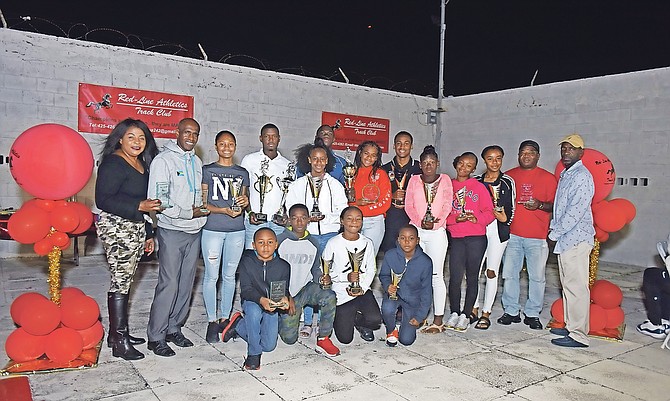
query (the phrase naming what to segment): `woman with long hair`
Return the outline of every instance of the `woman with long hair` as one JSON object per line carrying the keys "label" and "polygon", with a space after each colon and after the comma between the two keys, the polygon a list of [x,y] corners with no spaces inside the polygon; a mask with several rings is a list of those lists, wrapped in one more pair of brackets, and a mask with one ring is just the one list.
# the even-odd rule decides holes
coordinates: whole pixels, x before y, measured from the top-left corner
{"label": "woman with long hair", "polygon": [[420,246],[432,261],[433,267],[432,283],[433,293],[433,323],[421,331],[433,334],[443,332],[445,328],[443,320],[446,304],[447,289],[444,279],[444,264],[447,252],[448,240],[446,230],[447,217],[452,210],[452,181],[448,175],[438,173],[440,164],[438,156],[433,145],[427,145],[420,156],[420,164],[422,173],[411,177],[408,184],[405,199],[405,209],[412,225],[416,226],[419,232]]}
{"label": "woman with long hair", "polygon": [[153,231],[148,214],[160,210],[161,204],[159,200],[146,199],[149,176],[149,165],[158,152],[156,144],[150,130],[144,122],[128,118],[119,123],[108,136],[101,154],[101,160],[97,176],[95,190],[96,205],[101,211],[96,220],[96,229],[105,251],[111,274],[111,283],[108,295],[109,327],[108,344],[112,349],[113,356],[128,360],[137,360],[145,356],[132,346],[146,342],[143,338],[134,337],[129,334],[128,319],[128,309],[129,291],[137,265],[144,252],[151,254],[154,250]]}

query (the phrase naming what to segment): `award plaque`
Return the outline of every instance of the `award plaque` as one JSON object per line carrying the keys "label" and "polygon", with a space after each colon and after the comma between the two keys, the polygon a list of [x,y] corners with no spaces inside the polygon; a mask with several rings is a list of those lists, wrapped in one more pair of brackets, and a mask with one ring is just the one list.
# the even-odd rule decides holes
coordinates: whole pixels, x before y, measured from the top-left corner
{"label": "award plaque", "polygon": [[206,213],[208,212],[207,206],[208,204],[208,188],[204,187],[200,190],[202,191],[201,195],[202,199],[202,203],[200,207],[201,212]]}
{"label": "award plaque", "polygon": [[[330,275],[330,270],[332,266],[333,262],[333,260],[326,260],[322,257],[321,256],[321,260],[322,272],[323,276]],[[320,284],[320,287],[325,290],[331,289],[332,284]]]}
{"label": "award plaque", "polygon": [[363,187],[362,192],[362,199],[364,200],[372,203],[377,202],[381,193],[379,187],[375,184],[370,183],[372,184],[367,184]]}
{"label": "award plaque", "polygon": [[[400,273],[395,273],[391,268],[391,284],[397,287],[398,287],[401,280],[405,272],[405,269],[404,271]],[[389,294],[389,299],[394,300],[398,300],[397,291],[396,289],[396,293],[392,295]]]}
{"label": "award plaque", "polygon": [[286,198],[289,188],[290,184],[295,180],[296,171],[296,167],[295,162],[290,162],[287,167],[286,174],[283,178],[277,177],[276,182],[278,186],[282,192],[282,196],[278,212],[273,215],[273,223],[284,226],[288,220],[288,216],[286,206]]}
{"label": "award plaque", "polygon": [[272,176],[268,176],[267,174],[269,166],[269,159],[264,159],[261,163],[261,175],[255,174],[257,179],[253,186],[255,190],[259,193],[260,204],[260,208],[259,212],[254,213],[255,218],[259,223],[263,223],[267,222],[267,214],[263,213],[263,208],[265,197],[265,195],[273,189],[272,179],[271,181]]}
{"label": "award plaque", "polygon": [[314,177],[308,174],[308,180],[313,200],[313,205],[312,210],[310,213],[310,218],[321,219],[324,215],[319,209],[319,198],[323,183],[323,178],[319,177]]}
{"label": "award plaque", "polygon": [[271,301],[271,306],[275,308],[285,307],[287,306],[283,301],[282,303],[282,299],[286,294],[286,281],[282,280],[283,281],[274,281],[270,282],[270,286],[269,297]]}
{"label": "award plaque", "polygon": [[242,211],[242,207],[238,204],[236,198],[242,194],[243,179],[242,176],[237,176],[232,180],[230,181],[229,190],[232,202],[231,209],[234,213],[239,213]]}
{"label": "award plaque", "polygon": [[517,203],[522,204],[524,204],[532,200],[533,200],[533,184],[525,183],[520,186],[520,190],[517,194]]}
{"label": "award plaque", "polygon": [[160,209],[163,210],[172,207],[170,200],[170,182],[156,182],[156,198],[161,202]]}
{"label": "award plaque", "polygon": [[489,186],[492,197],[493,202],[495,209],[496,212],[501,212],[503,211],[503,207],[499,206],[500,193],[501,189],[501,184],[497,184],[499,185],[491,185]]}
{"label": "award plaque", "polygon": [[[352,272],[356,273],[360,273],[360,269],[363,262],[364,257],[366,250],[366,246],[362,250],[358,251],[358,249],[354,247],[354,252],[347,251],[349,261],[351,266]],[[348,287],[349,292],[354,296],[361,295],[365,292],[363,290],[358,280],[350,283]]]}

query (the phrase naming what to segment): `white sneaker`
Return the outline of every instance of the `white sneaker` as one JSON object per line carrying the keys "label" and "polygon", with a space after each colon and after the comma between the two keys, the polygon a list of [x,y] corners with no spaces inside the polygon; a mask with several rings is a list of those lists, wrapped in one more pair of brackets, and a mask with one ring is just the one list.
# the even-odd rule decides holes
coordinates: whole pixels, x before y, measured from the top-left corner
{"label": "white sneaker", "polygon": [[661,319],[661,325],[664,326],[666,335],[670,335],[670,321],[666,319]]}
{"label": "white sneaker", "polygon": [[454,312],[450,315],[450,316],[445,325],[448,328],[455,328],[458,322],[459,318],[459,317],[458,313]]}
{"label": "white sneaker", "polygon": [[652,337],[658,339],[664,339],[666,336],[666,326],[662,324],[660,325],[656,325],[652,324],[649,320],[647,320],[641,324],[637,325],[637,331],[641,333]]}
{"label": "white sneaker", "polygon": [[458,331],[463,331],[467,330],[470,324],[469,318],[465,314],[461,314],[458,318],[457,324],[455,325],[454,329]]}

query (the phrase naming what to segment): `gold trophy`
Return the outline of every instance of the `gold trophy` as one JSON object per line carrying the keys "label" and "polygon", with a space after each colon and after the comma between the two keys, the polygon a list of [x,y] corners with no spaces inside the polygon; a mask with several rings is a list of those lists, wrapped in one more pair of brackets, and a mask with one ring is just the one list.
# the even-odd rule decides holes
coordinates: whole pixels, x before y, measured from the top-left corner
{"label": "gold trophy", "polygon": [[438,185],[440,184],[436,181],[432,183],[423,183],[424,191],[425,198],[427,203],[427,207],[426,212],[423,218],[423,222],[428,223],[432,223],[436,220],[432,212],[432,204],[434,200],[437,190]]}
{"label": "gold trophy", "polygon": [[[397,179],[397,175],[395,171],[395,168],[392,163],[391,168],[392,169],[388,172],[389,180],[396,183],[397,190],[406,190],[405,185],[407,177],[410,175],[408,170],[404,173],[399,182]],[[398,208],[404,207],[405,201],[404,196],[402,197],[396,197],[392,198],[392,205]]]}
{"label": "gold trophy", "polygon": [[347,147],[345,154],[346,163],[343,167],[343,174],[345,181],[345,190],[347,197],[348,202],[351,203],[356,202],[354,183],[357,170],[355,165],[350,161],[351,155],[351,150]]}
{"label": "gold trophy", "polygon": [[405,269],[404,271],[400,273],[395,273],[391,268],[391,284],[395,286],[396,286],[396,293],[392,295],[389,294],[389,299],[392,300],[398,300],[397,291],[397,289],[402,278],[405,272]]}
{"label": "gold trophy", "polygon": [[237,176],[230,182],[229,189],[230,194],[232,201],[231,210],[236,213],[240,213],[242,210],[241,206],[237,203],[236,198],[241,195],[242,191],[242,184],[243,179],[241,176]]}
{"label": "gold trophy", "polygon": [[497,184],[499,185],[491,185],[489,186],[492,197],[493,202],[495,209],[496,212],[501,212],[503,211],[503,207],[499,205],[500,194],[501,188],[501,184]]}
{"label": "gold trophy", "polygon": [[264,159],[260,164],[261,168],[261,175],[256,174],[257,180],[254,184],[254,189],[259,193],[260,197],[260,209],[258,213],[254,213],[255,219],[260,223],[267,222],[267,214],[263,213],[263,208],[265,197],[265,195],[273,189],[272,179],[271,181],[272,176],[268,176],[267,174],[269,166],[269,162],[268,159]]}
{"label": "gold trophy", "polygon": [[466,197],[467,190],[466,187],[463,187],[457,191],[455,195],[456,195],[456,199],[461,210],[461,211],[459,215],[460,218],[464,218],[466,215],[465,209]]}
{"label": "gold trophy", "polygon": [[283,178],[277,177],[276,182],[278,186],[282,192],[282,196],[278,212],[273,215],[273,223],[284,226],[288,220],[288,216],[286,206],[286,198],[289,188],[290,184],[295,180],[296,170],[295,162],[290,162],[287,167],[286,174]]}
{"label": "gold trophy", "polygon": [[[366,252],[366,247],[359,251],[355,247],[353,253],[347,250],[349,261],[351,266],[352,272],[356,273],[360,273],[360,269]],[[348,288],[349,293],[355,296],[363,294],[364,292],[358,280],[353,282],[351,282]]]}
{"label": "gold trophy", "polygon": [[[332,266],[333,262],[333,260],[327,260],[322,257],[321,258],[321,264],[322,268],[323,276],[330,275],[330,270]],[[320,287],[325,290],[327,290],[331,289],[332,284],[320,284]]]}
{"label": "gold trophy", "polygon": [[324,215],[319,209],[319,197],[320,193],[323,183],[323,178],[319,177],[315,177],[308,175],[308,179],[313,200],[313,205],[312,210],[310,213],[310,218],[321,219]]}

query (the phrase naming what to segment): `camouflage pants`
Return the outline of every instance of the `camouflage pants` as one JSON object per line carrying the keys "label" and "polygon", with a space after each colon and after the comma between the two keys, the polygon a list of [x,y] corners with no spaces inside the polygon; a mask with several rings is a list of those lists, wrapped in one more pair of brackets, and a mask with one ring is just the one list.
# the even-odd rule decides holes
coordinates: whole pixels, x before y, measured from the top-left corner
{"label": "camouflage pants", "polygon": [[95,223],[98,236],[102,242],[105,251],[111,274],[110,292],[117,292],[128,295],[137,265],[143,253],[146,233],[144,222],[134,222],[113,214],[102,211],[97,222]]}

